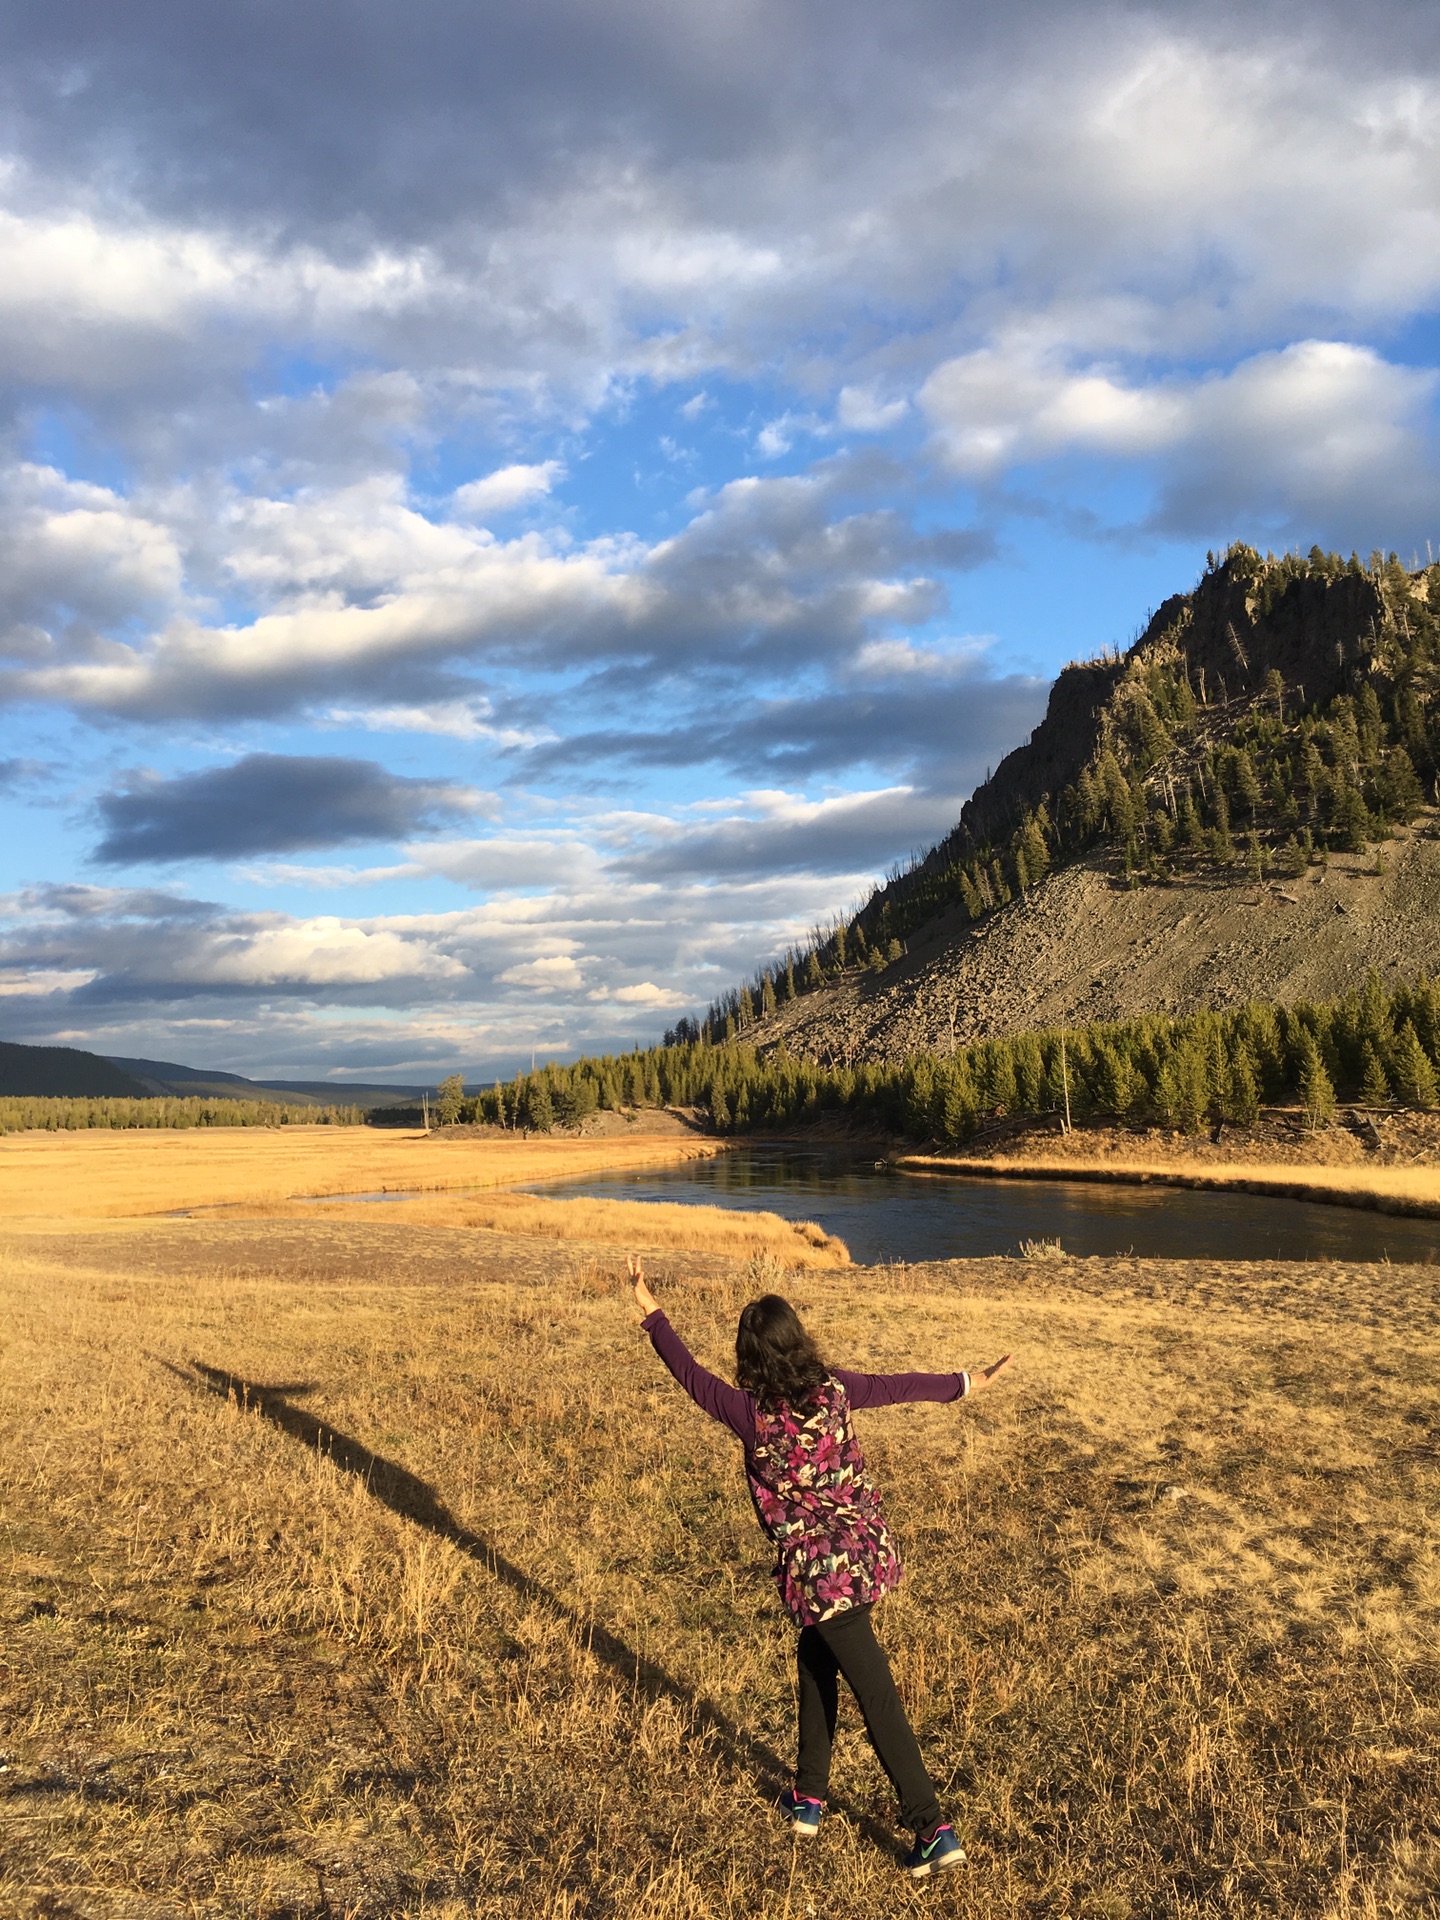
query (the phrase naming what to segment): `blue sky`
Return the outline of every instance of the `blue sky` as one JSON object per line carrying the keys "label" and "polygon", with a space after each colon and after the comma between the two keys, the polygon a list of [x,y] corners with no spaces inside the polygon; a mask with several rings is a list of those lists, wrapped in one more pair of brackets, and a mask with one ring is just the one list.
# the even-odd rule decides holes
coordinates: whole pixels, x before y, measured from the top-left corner
{"label": "blue sky", "polygon": [[287,17],[247,0],[138,5],[112,17],[55,0],[6,13],[0,120],[0,1033],[288,1076],[489,1077],[531,1057],[648,1040],[947,830],[975,781],[1034,725],[1059,666],[1120,642],[1228,541],[1419,552],[1435,541],[1440,191],[1432,10],[1047,6],[686,5],[314,4]]}

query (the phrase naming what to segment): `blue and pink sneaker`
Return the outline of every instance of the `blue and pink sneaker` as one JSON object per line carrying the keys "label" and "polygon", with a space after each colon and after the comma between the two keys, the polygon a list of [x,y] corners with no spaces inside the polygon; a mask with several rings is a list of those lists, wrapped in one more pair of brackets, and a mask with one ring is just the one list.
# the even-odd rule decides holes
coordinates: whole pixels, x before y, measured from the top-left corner
{"label": "blue and pink sneaker", "polygon": [[915,1847],[904,1857],[902,1864],[912,1877],[919,1879],[944,1870],[958,1867],[966,1863],[966,1856],[950,1824],[946,1823],[937,1828],[926,1838],[917,1834]]}
{"label": "blue and pink sneaker", "polygon": [[813,1838],[818,1835],[824,1810],[824,1802],[802,1795],[791,1789],[787,1789],[779,1796],[778,1807],[795,1837]]}

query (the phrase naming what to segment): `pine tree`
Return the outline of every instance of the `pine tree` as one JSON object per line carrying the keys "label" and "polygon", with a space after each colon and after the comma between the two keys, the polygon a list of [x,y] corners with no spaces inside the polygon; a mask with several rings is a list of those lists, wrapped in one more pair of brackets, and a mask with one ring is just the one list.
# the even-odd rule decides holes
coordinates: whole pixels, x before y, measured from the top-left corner
{"label": "pine tree", "polygon": [[727,1132],[731,1125],[731,1115],[724,1089],[716,1082],[710,1089],[709,1101],[712,1123],[716,1131],[722,1133]]}
{"label": "pine tree", "polygon": [[1200,1133],[1206,1121],[1211,1103],[1211,1091],[1209,1065],[1203,1043],[1193,1036],[1181,1041],[1170,1053],[1159,1075],[1158,1101],[1166,1121],[1190,1134]]}
{"label": "pine tree", "polygon": [[1215,825],[1212,837],[1212,853],[1218,864],[1231,865],[1234,859],[1234,847],[1231,837],[1228,804],[1223,790],[1217,783],[1215,791]]}
{"label": "pine tree", "polygon": [[939,1084],[939,1132],[945,1141],[957,1143],[968,1139],[974,1130],[978,1112],[978,1100],[975,1087],[967,1064],[960,1062],[950,1063]]}
{"label": "pine tree", "polygon": [[1373,824],[1359,788],[1347,783],[1340,788],[1335,798],[1333,822],[1341,849],[1354,853],[1363,852],[1372,830]]}
{"label": "pine tree", "polygon": [[1017,857],[1023,855],[1029,884],[1033,885],[1043,877],[1049,866],[1049,854],[1044,834],[1034,816],[1027,814],[1020,835]]}
{"label": "pine tree", "polygon": [[1248,1049],[1242,1042],[1236,1048],[1229,1062],[1222,1111],[1225,1120],[1239,1126],[1252,1126],[1259,1115],[1259,1089],[1256,1068]]}
{"label": "pine tree", "polygon": [[1368,1107],[1376,1108],[1388,1105],[1391,1097],[1390,1086],[1381,1057],[1374,1044],[1367,1040],[1363,1047],[1362,1056],[1361,1101]]}
{"label": "pine tree", "polygon": [[1234,756],[1232,776],[1236,800],[1245,810],[1247,817],[1253,823],[1261,797],[1261,788],[1252,757],[1247,749],[1242,749]]}
{"label": "pine tree", "polygon": [[761,1008],[762,1016],[768,1016],[776,1011],[777,1001],[774,984],[770,974],[767,970],[763,977],[761,991]]}
{"label": "pine tree", "polygon": [[1400,1098],[1407,1106],[1429,1110],[1437,1105],[1437,1079],[1435,1069],[1420,1042],[1413,1023],[1407,1019],[1394,1046],[1393,1061],[1394,1080]]}
{"label": "pine tree", "polygon": [[817,950],[812,949],[809,954],[805,971],[805,986],[807,991],[815,991],[823,985],[823,976]]}
{"label": "pine tree", "polygon": [[1314,1038],[1306,1028],[1301,1028],[1299,1063],[1299,1094],[1307,1125],[1312,1129],[1328,1126],[1334,1119],[1336,1108],[1334,1088]]}
{"label": "pine tree", "polygon": [[538,1076],[527,1083],[523,1108],[525,1125],[534,1131],[547,1132],[552,1129],[554,1122],[554,1112],[550,1086],[544,1078]]}
{"label": "pine tree", "polygon": [[1313,737],[1307,737],[1301,754],[1300,783],[1306,795],[1308,815],[1311,821],[1315,820],[1320,801],[1327,788],[1327,772]]}
{"label": "pine tree", "polygon": [[1409,753],[1398,745],[1387,754],[1377,779],[1377,789],[1387,816],[1407,825],[1424,802],[1424,792]]}

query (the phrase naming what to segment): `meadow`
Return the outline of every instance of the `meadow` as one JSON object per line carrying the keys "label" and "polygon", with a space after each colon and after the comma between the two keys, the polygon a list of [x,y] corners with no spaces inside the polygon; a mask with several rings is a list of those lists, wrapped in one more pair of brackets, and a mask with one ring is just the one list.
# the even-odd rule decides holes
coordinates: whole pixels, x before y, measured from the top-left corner
{"label": "meadow", "polygon": [[878,1368],[969,1365],[1015,1349],[1013,1377],[980,1402],[860,1416],[910,1571],[881,1628],[972,1864],[930,1893],[898,1875],[889,1792],[848,1706],[842,1708],[834,1816],[813,1848],[796,1847],[767,1808],[791,1757],[791,1638],[773,1599],[732,1441],[683,1400],[639,1333],[615,1246],[392,1218],[393,1210],[105,1220],[115,1194],[98,1175],[67,1224],[32,1177],[0,1178],[0,1422],[6,1630],[0,1685],[0,1913],[91,1916],[646,1916],[655,1920],[891,1916],[935,1906],[978,1916],[1411,1915],[1440,1912],[1440,1516],[1440,1322],[1432,1269],[1021,1259],[781,1273],[774,1255],[656,1251],[655,1289],[704,1359],[723,1369],[742,1300],[779,1279],[837,1359]]}

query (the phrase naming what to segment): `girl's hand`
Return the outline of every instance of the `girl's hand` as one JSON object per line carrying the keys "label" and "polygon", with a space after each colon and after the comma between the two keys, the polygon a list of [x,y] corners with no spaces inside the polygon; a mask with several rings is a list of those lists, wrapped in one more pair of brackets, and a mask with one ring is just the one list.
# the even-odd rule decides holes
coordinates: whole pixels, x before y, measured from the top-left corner
{"label": "girl's hand", "polygon": [[629,1255],[627,1259],[627,1270],[633,1285],[635,1299],[644,1317],[657,1310],[658,1304],[643,1275],[643,1261],[639,1255]]}
{"label": "girl's hand", "polygon": [[980,1372],[974,1373],[970,1376],[970,1391],[971,1395],[990,1385],[1011,1363],[1013,1356],[1007,1353],[988,1368]]}

